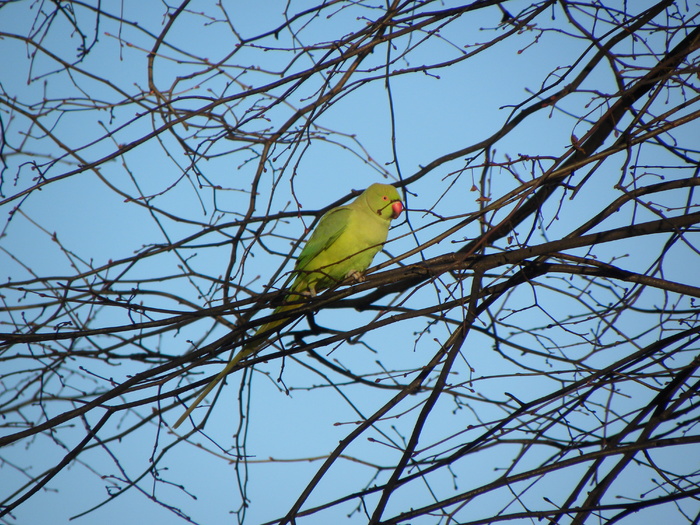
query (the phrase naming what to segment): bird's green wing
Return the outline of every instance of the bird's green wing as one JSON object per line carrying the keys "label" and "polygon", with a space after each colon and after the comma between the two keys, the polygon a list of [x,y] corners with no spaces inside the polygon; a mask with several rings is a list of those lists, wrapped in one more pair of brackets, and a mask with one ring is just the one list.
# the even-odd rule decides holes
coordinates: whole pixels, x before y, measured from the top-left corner
{"label": "bird's green wing", "polygon": [[350,208],[344,206],[335,208],[326,213],[321,219],[297,259],[295,270],[297,272],[306,270],[310,262],[314,260],[319,254],[329,249],[333,244],[342,234],[346,229],[349,223],[349,218],[352,212]]}

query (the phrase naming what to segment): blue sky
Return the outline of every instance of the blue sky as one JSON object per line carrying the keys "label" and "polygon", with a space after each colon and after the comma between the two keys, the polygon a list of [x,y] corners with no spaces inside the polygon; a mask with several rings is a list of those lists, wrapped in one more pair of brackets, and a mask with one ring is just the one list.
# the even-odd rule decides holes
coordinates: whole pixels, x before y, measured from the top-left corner
{"label": "blue sky", "polygon": [[[106,447],[95,445],[8,519],[6,523],[63,523],[105,500],[110,490],[141,474],[159,454],[160,483],[147,475],[138,486],[73,523],[183,523],[182,519],[149,499],[150,493],[202,523],[231,523],[241,500],[230,452],[239,423],[238,394],[249,395],[247,523],[260,523],[283,516],[329,452],[361,421],[396,394],[359,385],[337,387],[309,367],[314,362],[302,353],[285,360],[283,375],[289,394],[279,384],[280,363],[277,359],[230,377],[202,434],[171,448],[173,436],[152,423]],[[182,312],[222,301],[209,279],[223,276],[230,257],[228,242],[235,228],[217,229],[212,226],[238,221],[246,210],[259,147],[240,149],[235,141],[206,142],[204,132],[189,142],[209,149],[210,158],[197,160],[198,178],[174,136],[166,132],[99,166],[31,193],[11,220],[3,225],[2,280],[22,281],[34,275],[65,278],[213,228],[180,250],[100,273],[101,279],[113,278],[123,270],[124,287],[139,279],[171,278],[139,285],[147,305]],[[299,211],[266,239],[273,254],[247,238],[251,251],[233,282],[260,292],[313,219],[307,214],[374,182],[407,178],[436,158],[485,139],[502,127],[512,110],[577,59],[587,44],[555,31],[538,32],[541,27],[561,28],[565,18],[555,9],[538,17],[537,25],[469,59],[428,74],[397,75],[391,78],[398,167],[393,161],[387,88],[381,79],[362,85],[339,100],[313,123],[319,138],[297,149],[278,146],[261,180],[257,214]],[[66,157],[47,171],[49,178],[75,169],[80,162],[95,162],[160,127],[138,104],[120,105],[125,93],[134,97],[147,89],[146,56],[153,45],[153,36],[104,17],[95,32],[98,43],[78,67],[109,79],[111,86],[81,74],[53,73],[56,63],[39,53],[30,72],[27,45],[15,38],[0,40],[6,64],[0,78],[4,92],[33,104],[89,94],[105,106],[99,111],[78,103],[58,119],[42,121],[83,159]],[[286,31],[258,43],[272,49],[246,47],[217,74],[193,75],[205,67],[193,57],[222,61],[236,41],[213,1],[190,4],[190,13],[179,18],[155,62],[156,85],[192,98],[178,106],[197,109],[211,100],[277,80],[281,70],[289,73],[309,67],[310,60],[280,49],[339,39],[382,11],[347,7],[298,29],[298,43]],[[387,249],[393,256],[413,250],[477,209],[481,158],[470,162],[461,157],[408,187],[407,212],[391,231]],[[419,371],[448,336],[448,324],[411,320],[369,333],[360,345],[343,344],[324,357],[352,370],[390,383],[389,371]],[[409,433],[425,398],[409,396],[388,418],[349,447],[305,505],[315,506],[386,479],[365,463],[392,466],[399,456],[396,448]],[[545,351],[552,350],[548,339],[578,346],[595,323],[562,327],[550,319],[584,314],[586,306],[557,292],[534,288],[515,295],[500,313],[513,330],[500,336]],[[565,99],[557,109],[538,112],[496,145],[494,163],[524,155],[551,160],[571,148],[572,133],[582,137],[588,127],[564,112],[597,118],[605,108],[595,108],[596,93],[584,92]],[[475,332],[470,336],[453,378],[455,385],[470,380],[474,398],[507,400],[504,391],[526,401],[561,387],[554,378],[530,377],[492,350],[492,340]],[[530,244],[561,238],[613,201],[624,158],[616,158],[601,168],[574,198],[558,198],[545,206],[546,233],[537,232]],[[450,60],[504,33],[500,11],[495,7],[468,14],[413,50],[394,69]],[[502,409],[476,400],[465,408],[446,397],[438,403],[421,438],[425,456],[443,453],[479,435],[482,423],[502,417]],[[24,482],[23,467],[34,473],[50,468],[85,435],[81,422],[75,421],[53,436],[41,435],[29,446],[21,442],[0,451],[5,486],[17,488]],[[432,490],[459,492],[497,478],[510,461],[507,447],[482,451],[429,478]],[[74,374],[49,378],[49,388],[66,394],[124,379],[144,369],[135,362],[76,359],[67,366]],[[175,357],[225,334],[227,328],[207,319],[144,341]],[[268,2],[264,7],[234,0],[224,5],[243,38],[274,29],[285,20],[279,13],[285,2]],[[649,247],[647,238],[570,253],[595,256],[635,272],[652,265],[662,241]],[[322,81],[317,77],[244,127],[248,133],[277,128],[314,97]],[[641,182],[688,176],[662,148],[644,148],[635,162],[646,172]],[[452,293],[469,293],[447,275],[434,285],[384,301],[414,307],[447,300]],[[109,7],[156,35],[164,25],[163,4],[129,2]],[[1,7],[0,31],[21,35],[32,29],[39,4],[23,1]],[[698,286],[695,252],[679,244],[668,257],[666,278]],[[32,185],[31,156],[9,156],[2,194],[9,196]],[[343,309],[318,312],[317,323],[346,331],[364,325],[381,314]],[[78,37],[64,21],[58,21],[43,41],[43,46],[67,60],[74,60]],[[396,492],[384,516],[433,501],[428,487],[414,483]],[[309,519],[306,523],[367,522],[354,500]],[[427,258],[453,251],[480,233],[476,223],[421,252]],[[559,472],[522,497],[523,505],[541,506],[541,495],[553,492],[580,468]],[[499,510],[510,494],[487,494],[461,516],[473,520]],[[504,168],[493,173],[486,197],[497,200],[521,184]],[[25,149],[37,155],[62,155],[61,147],[35,130]],[[104,435],[116,435],[154,407],[148,405],[109,421]],[[134,320],[120,310],[95,308],[94,326],[127,324]],[[27,128],[21,116],[4,113],[7,141],[19,145]],[[582,87],[614,93],[614,78],[603,66]],[[622,344],[590,359],[600,366],[637,348]],[[225,116],[233,122],[256,112],[254,100],[245,99]],[[600,226],[600,230],[630,223],[633,207],[627,206]],[[687,459],[685,450],[660,451],[657,456],[675,467]],[[622,331],[644,332],[632,313],[619,318]],[[533,451],[517,468],[535,467],[549,451]],[[622,481],[648,491],[648,470]],[[570,415],[572,425],[591,423],[593,410]],[[699,135],[697,121],[677,130],[681,139]],[[198,368],[199,379],[220,371],[221,362]],[[7,303],[40,301],[41,297],[13,293]],[[669,207],[682,206],[685,193],[662,197]],[[261,105],[285,92],[286,86],[258,97]],[[514,167],[523,181],[533,176],[524,162]],[[152,195],[153,213],[132,199]],[[543,280],[557,291],[570,283],[552,277]],[[650,395],[645,387],[627,386],[626,395]],[[93,31],[94,21],[80,9],[81,26]],[[68,401],[51,405],[52,417],[69,407]],[[661,292],[647,296],[645,306],[664,301]],[[515,14],[530,3],[515,1],[506,5]],[[212,123],[200,115],[189,120],[190,127]],[[513,202],[491,218],[495,224],[513,208]],[[541,357],[520,355],[520,359],[541,367]],[[383,49],[365,63],[378,65],[385,57]],[[679,101],[679,91],[667,92],[670,106]],[[175,409],[164,416],[171,425],[181,412]],[[181,257],[200,275],[186,275]],[[519,240],[526,239],[529,227],[516,228]],[[639,206],[636,217],[656,217]],[[183,136],[193,132],[178,124],[174,129]],[[648,35],[650,47],[663,36]],[[4,206],[5,219],[16,202]],[[419,262],[417,253],[402,263]],[[659,337],[655,331],[639,342]],[[101,413],[88,416],[93,425]]]}

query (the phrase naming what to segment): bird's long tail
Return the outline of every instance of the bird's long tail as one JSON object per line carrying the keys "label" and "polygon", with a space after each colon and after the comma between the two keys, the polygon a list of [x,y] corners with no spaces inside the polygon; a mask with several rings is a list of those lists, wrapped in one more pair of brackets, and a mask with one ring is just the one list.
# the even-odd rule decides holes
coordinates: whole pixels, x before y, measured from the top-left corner
{"label": "bird's long tail", "polygon": [[[272,321],[261,326],[256,332],[254,341],[246,344],[229,362],[219,374],[211,380],[185,412],[172,427],[176,429],[189,417],[192,412],[221,380],[242,360],[255,353],[264,345],[267,339],[257,339],[258,335],[269,332],[287,321],[288,317],[284,317],[278,320]],[[282,305],[275,309],[273,314],[289,311],[299,308],[302,304],[301,303]]]}

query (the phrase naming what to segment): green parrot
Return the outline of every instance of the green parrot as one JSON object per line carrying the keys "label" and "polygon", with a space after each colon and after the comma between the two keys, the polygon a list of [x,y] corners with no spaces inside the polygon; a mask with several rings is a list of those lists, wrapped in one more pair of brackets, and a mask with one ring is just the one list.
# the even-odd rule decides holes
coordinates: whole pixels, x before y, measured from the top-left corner
{"label": "green parrot", "polygon": [[[350,204],[333,208],[322,217],[297,259],[293,274],[295,278],[283,304],[274,310],[274,314],[292,310],[301,307],[305,297],[314,296],[316,292],[339,283],[351,276],[357,276],[369,267],[374,257],[381,249],[387,238],[390,223],[403,212],[403,205],[399,194],[393,186],[376,183],[370,186]],[[240,361],[256,352],[265,342],[264,338],[247,344],[231,360],[226,366],[202,391],[194,402],[176,422],[174,428],[178,427],[205,397]],[[271,332],[276,327],[288,321],[288,317],[261,325],[255,335]]]}

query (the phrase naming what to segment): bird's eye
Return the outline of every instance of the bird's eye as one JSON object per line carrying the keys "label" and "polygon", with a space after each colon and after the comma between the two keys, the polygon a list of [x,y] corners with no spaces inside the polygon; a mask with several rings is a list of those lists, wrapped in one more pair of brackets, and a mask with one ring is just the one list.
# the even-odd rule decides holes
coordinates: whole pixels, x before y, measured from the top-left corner
{"label": "bird's eye", "polygon": [[383,196],[383,200],[386,201],[388,200],[388,197],[387,196]]}

